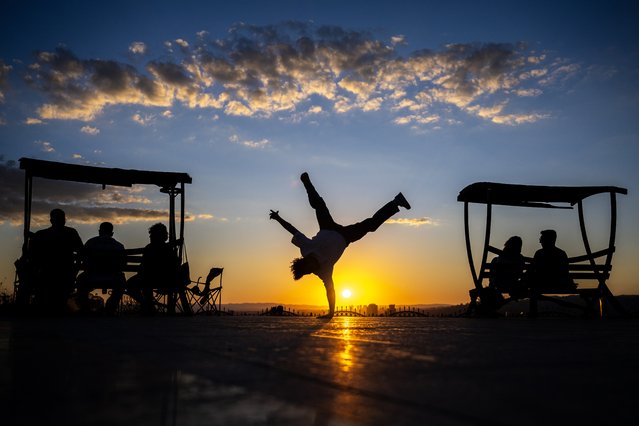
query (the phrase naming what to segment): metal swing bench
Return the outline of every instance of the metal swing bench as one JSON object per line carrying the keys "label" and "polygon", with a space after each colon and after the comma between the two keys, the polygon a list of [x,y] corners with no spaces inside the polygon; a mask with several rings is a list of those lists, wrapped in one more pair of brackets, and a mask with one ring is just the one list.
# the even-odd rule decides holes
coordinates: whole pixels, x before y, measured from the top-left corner
{"label": "metal swing bench", "polygon": [[[186,173],[150,171],[89,166],[55,162],[25,158],[20,158],[20,168],[25,170],[24,240],[23,249],[23,256],[28,255],[30,236],[30,228],[32,205],[33,177],[38,178],[96,184],[102,185],[103,190],[107,185],[129,187],[136,185],[157,185],[161,192],[169,195],[169,211],[168,218],[169,244],[175,247],[177,257],[182,260],[186,256],[184,240],[185,206],[185,184],[192,184],[192,178]],[[210,289],[206,297],[199,296],[199,281],[191,281],[188,276],[188,263],[183,263],[181,269],[181,284],[168,288],[154,288],[155,302],[161,312],[168,312],[175,308],[183,314],[202,313],[210,314],[220,312],[221,306],[221,268],[212,268],[220,271],[214,278],[219,277],[219,286]],[[123,272],[139,272],[143,249],[126,249],[126,265]],[[27,293],[28,283],[23,283],[23,279],[18,273],[14,289],[17,298],[21,293]],[[180,197],[179,225],[176,220],[176,199]],[[23,294],[22,299],[28,299],[28,294]],[[187,286],[192,283],[196,284],[192,287]]]}
{"label": "metal swing bench", "polygon": [[[490,277],[491,266],[488,260],[488,253],[499,254],[502,252],[490,244],[493,205],[520,207],[572,209],[577,206],[580,229],[585,251],[584,255],[569,258],[569,275],[574,280],[589,280],[597,283],[595,288],[556,289],[550,288],[540,291],[529,289],[525,295],[530,301],[529,315],[536,316],[538,311],[538,301],[550,301],[562,306],[581,309],[588,315],[604,316],[604,303],[611,305],[618,313],[625,314],[625,310],[611,292],[606,283],[612,268],[612,258],[615,251],[616,217],[617,213],[616,194],[627,194],[627,189],[613,186],[583,186],[579,187],[522,185],[486,182],[476,182],[460,191],[457,200],[464,203],[464,224],[467,255],[474,285],[470,292],[469,314],[480,314],[493,313],[501,306],[515,299],[498,295],[496,304],[494,295],[482,283]],[[610,202],[610,230],[607,248],[593,252],[586,231],[583,202],[587,198],[599,194],[609,194]],[[486,204],[486,218],[484,239],[479,268],[475,267],[471,246],[469,218],[469,203]],[[585,306],[556,296],[578,294],[585,302]],[[532,259],[525,256],[524,272],[530,268]]]}

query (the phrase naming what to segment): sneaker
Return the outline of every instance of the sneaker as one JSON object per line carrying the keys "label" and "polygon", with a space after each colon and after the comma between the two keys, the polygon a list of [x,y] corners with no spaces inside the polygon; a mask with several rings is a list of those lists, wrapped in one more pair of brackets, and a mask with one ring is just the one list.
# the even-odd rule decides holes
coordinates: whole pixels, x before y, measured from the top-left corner
{"label": "sneaker", "polygon": [[403,207],[408,210],[409,209],[411,209],[411,207],[409,203],[401,192],[399,193],[398,193],[394,200],[397,204],[399,206]]}

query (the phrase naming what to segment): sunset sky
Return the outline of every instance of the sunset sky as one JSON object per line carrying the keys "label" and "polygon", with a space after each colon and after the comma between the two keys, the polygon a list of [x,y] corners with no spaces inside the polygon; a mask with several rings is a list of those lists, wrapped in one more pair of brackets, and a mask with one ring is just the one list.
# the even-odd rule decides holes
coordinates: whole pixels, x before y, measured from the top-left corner
{"label": "sunset sky", "polygon": [[[472,285],[465,253],[462,204],[455,200],[462,187],[477,181],[551,185],[614,185],[628,188],[628,195],[619,197],[617,248],[610,285],[614,294],[639,293],[639,34],[638,2],[388,1],[114,1],[108,2],[8,0],[0,7],[0,278],[3,292],[12,292],[15,260],[22,244],[23,173],[15,163],[23,157],[87,165],[190,173],[194,184],[187,186],[187,251],[193,278],[204,276],[212,265],[225,267],[223,302],[268,302],[290,304],[325,304],[324,288],[315,276],[294,283],[287,266],[300,253],[290,242],[290,235],[267,217],[272,208],[310,237],[318,230],[298,175],[307,170],[338,222],[348,224],[366,218],[401,190],[414,207],[348,248],[334,270],[339,304],[464,303]],[[115,237],[128,247],[142,247],[148,242],[148,226],[166,219],[167,200],[153,187],[113,188],[36,181],[34,189],[34,230],[47,226],[49,209],[61,206],[84,241],[97,234],[98,223],[108,219],[116,224]],[[492,245],[500,247],[510,235],[521,235],[526,256],[538,249],[539,230],[557,228],[559,245],[571,256],[583,254],[575,211],[496,209]],[[608,218],[607,198],[586,203],[594,249],[605,248]],[[353,293],[349,299],[339,296],[345,288]],[[483,209],[476,208],[476,219],[483,220]]]}

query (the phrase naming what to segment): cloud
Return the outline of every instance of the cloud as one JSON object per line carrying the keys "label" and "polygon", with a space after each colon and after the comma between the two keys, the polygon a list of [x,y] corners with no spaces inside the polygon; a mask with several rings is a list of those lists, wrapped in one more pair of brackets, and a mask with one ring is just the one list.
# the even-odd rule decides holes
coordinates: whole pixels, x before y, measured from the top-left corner
{"label": "cloud", "polygon": [[[18,168],[7,168],[4,164],[0,166],[0,175],[4,184],[0,188],[0,224],[9,223],[15,226],[23,224],[24,220],[24,175]],[[47,219],[45,215],[41,215],[41,209],[34,209],[33,216],[42,216],[41,220],[44,224]]]}
{"label": "cloud", "polygon": [[391,224],[396,224],[408,226],[413,227],[417,227],[426,225],[429,226],[438,226],[439,223],[435,220],[431,218],[425,217],[420,218],[407,218],[389,219],[384,223]]}
{"label": "cloud", "polygon": [[40,119],[31,117],[29,117],[25,119],[24,123],[28,125],[37,125],[45,123]]}
{"label": "cloud", "polygon": [[518,89],[513,91],[514,94],[521,97],[534,97],[539,96],[543,93],[541,89],[534,88],[531,88],[527,89]]}
{"label": "cloud", "polygon": [[139,113],[135,113],[131,118],[133,121],[143,126],[146,126],[150,124],[154,119],[154,115],[143,115]]}
{"label": "cloud", "polygon": [[175,43],[184,49],[188,48],[189,47],[189,43],[185,40],[180,38],[175,40]]}
{"label": "cloud", "polygon": [[50,102],[40,106],[37,111],[41,119],[73,119],[90,121],[108,105],[133,104],[148,106],[168,106],[172,102],[164,98],[163,89],[160,84],[137,72],[132,66],[109,60],[79,60],[70,50],[59,48],[54,52],[39,52],[37,63],[31,67],[32,73],[26,78],[33,86],[47,94]]}
{"label": "cloud", "polygon": [[[238,24],[230,28],[225,38],[210,40],[207,32],[199,32],[194,43],[182,38],[166,43],[167,49],[179,45],[179,51],[171,54],[170,59],[150,60],[142,70],[115,60],[78,58],[68,49],[61,47],[52,52],[39,52],[27,78],[33,87],[47,95],[49,100],[37,110],[40,119],[72,119],[90,121],[110,106],[127,104],[142,107],[170,108],[177,104],[190,108],[207,108],[229,116],[252,117],[269,117],[275,114],[301,118],[300,111],[308,111],[319,96],[325,103],[324,111],[340,114],[387,110],[396,124],[427,125],[434,123],[433,117],[441,117],[440,123],[457,117],[442,117],[457,111],[500,124],[518,124],[518,119],[494,119],[495,115],[477,113],[498,105],[510,106],[509,100],[517,97],[542,95],[541,87],[564,83],[580,69],[578,65],[534,51],[522,44],[473,43],[448,45],[438,50],[421,49],[404,56],[396,48],[406,49],[407,43],[403,35],[395,35],[388,44],[370,33],[333,26],[318,26],[309,23],[289,22],[278,25],[257,26]],[[504,109],[499,117],[525,117],[531,121],[543,119],[547,114],[533,111]],[[136,42],[130,48],[140,52],[144,43]]]}
{"label": "cloud", "polygon": [[143,42],[133,42],[129,47],[129,52],[136,55],[144,55],[147,51],[147,47],[145,43]]}
{"label": "cloud", "polygon": [[228,219],[223,217],[218,217],[211,214],[205,214],[199,214],[194,216],[195,221],[196,220],[209,220],[221,222],[228,222]]}
{"label": "cloud", "polygon": [[440,121],[440,117],[437,115],[427,115],[413,114],[415,115],[410,115],[398,117],[394,120],[395,123],[400,125],[415,124],[420,124],[424,125],[429,124],[436,123]]}
{"label": "cloud", "polygon": [[39,141],[35,141],[35,144],[40,146],[42,151],[49,153],[55,152],[55,149],[51,143],[47,141],[43,141],[37,140]]}
{"label": "cloud", "polygon": [[253,114],[252,110],[240,102],[236,101],[232,101],[227,104],[225,109],[225,113],[232,116],[250,116]]}
{"label": "cloud", "polygon": [[391,42],[393,45],[400,44],[404,44],[406,43],[405,36],[403,35],[396,35],[391,37]]}
{"label": "cloud", "polygon": [[533,123],[542,119],[550,118],[549,114],[531,113],[533,114],[518,114],[496,115],[490,118],[494,123],[499,124],[511,125],[511,126],[528,123]]}
{"label": "cloud", "polygon": [[9,86],[8,76],[13,67],[5,64],[3,60],[0,59],[0,103],[3,103],[5,98],[5,93]]}
{"label": "cloud", "polygon": [[[123,224],[133,222],[149,222],[166,221],[168,216],[168,211],[164,210],[143,209],[116,207],[94,206],[70,205],[62,206],[69,221],[76,223],[95,224],[107,221],[117,224]],[[46,212],[50,211],[48,207],[55,208],[55,205],[50,205],[45,208]]]}
{"label": "cloud", "polygon": [[100,133],[100,131],[98,128],[90,126],[84,126],[81,128],[81,132],[90,135],[96,135]]}
{"label": "cloud", "polygon": [[241,140],[238,135],[233,135],[228,139],[233,143],[239,144],[249,148],[256,149],[263,149],[271,143],[268,139],[263,139],[259,141],[245,140]]}

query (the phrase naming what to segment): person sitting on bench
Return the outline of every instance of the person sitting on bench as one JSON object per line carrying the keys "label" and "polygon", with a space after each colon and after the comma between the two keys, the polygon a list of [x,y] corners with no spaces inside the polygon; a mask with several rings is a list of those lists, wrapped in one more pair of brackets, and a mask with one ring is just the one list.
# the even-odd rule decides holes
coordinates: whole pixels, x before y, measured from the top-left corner
{"label": "person sitting on bench", "polygon": [[489,280],[489,286],[500,293],[508,293],[514,298],[520,298],[525,292],[521,280],[523,275],[524,265],[524,258],[521,253],[522,245],[522,239],[518,236],[512,236],[505,243],[501,254],[493,259],[491,263],[491,270]]}
{"label": "person sitting on bench", "polygon": [[557,235],[555,230],[549,229],[541,231],[540,243],[543,247],[535,253],[531,266],[530,283],[531,288],[539,292],[550,291],[575,290],[576,285],[572,280],[569,274],[568,261],[568,257],[565,251],[555,246]]}
{"label": "person sitting on bench", "polygon": [[170,296],[167,305],[168,312],[173,313],[175,309],[175,300],[172,293],[177,287],[180,262],[175,248],[182,240],[177,240],[172,244],[167,241],[169,237],[167,227],[161,223],[156,223],[149,228],[149,243],[144,247],[139,273],[130,278],[127,282],[127,289],[130,295],[141,304],[143,314],[155,314],[155,308],[154,290],[158,289]]}
{"label": "person sitting on bench", "polygon": [[60,314],[67,311],[67,302],[73,291],[78,270],[77,258],[81,255],[84,247],[78,232],[73,228],[66,226],[66,213],[62,210],[57,208],[50,211],[50,219],[51,227],[36,232],[31,241],[31,255],[37,284],[35,289],[35,302],[41,312],[52,314]]}
{"label": "person sitting on bench", "polygon": [[97,288],[110,288],[112,292],[105,306],[105,313],[110,314],[115,314],[124,291],[126,280],[123,270],[126,262],[125,249],[121,243],[113,238],[114,230],[113,224],[109,222],[102,222],[99,227],[99,235],[88,240],[84,247],[84,271],[78,278],[78,294],[81,310],[88,311],[88,293]]}

